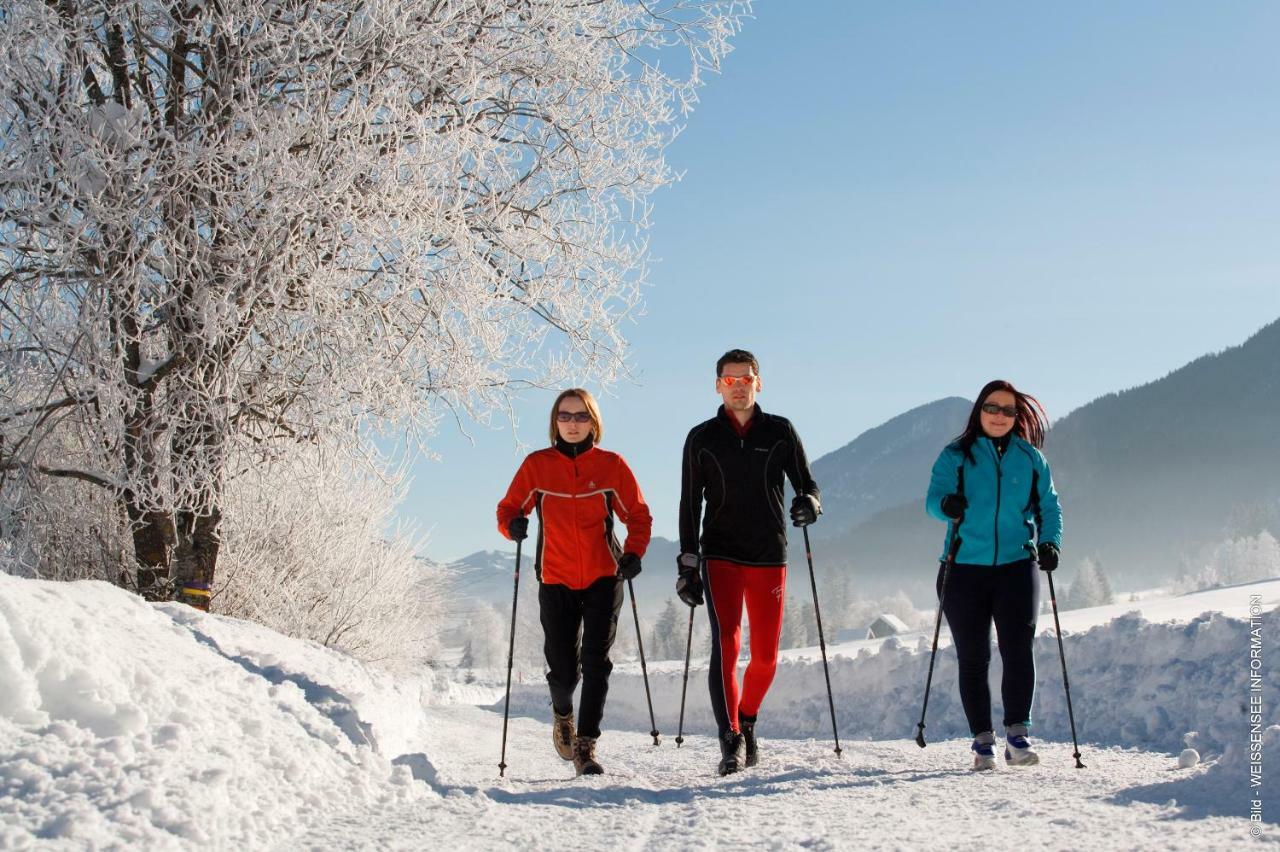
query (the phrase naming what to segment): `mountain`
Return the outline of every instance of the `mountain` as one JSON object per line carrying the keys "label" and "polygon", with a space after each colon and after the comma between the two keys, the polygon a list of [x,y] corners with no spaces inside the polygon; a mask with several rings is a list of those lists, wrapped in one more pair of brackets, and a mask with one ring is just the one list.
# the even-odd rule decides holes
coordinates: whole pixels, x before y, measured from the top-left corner
{"label": "mountain", "polygon": [[[1280,535],[1280,321],[1271,323],[1241,345],[1196,360],[1156,381],[1092,401],[1054,423],[1044,446],[1064,508],[1064,566],[1069,572],[1086,556],[1098,560],[1117,588],[1131,589],[1159,582],[1196,563],[1207,549],[1224,540],[1268,531]],[[815,561],[831,570],[853,571],[859,592],[873,595],[903,587],[919,604],[930,600],[945,528],[922,509],[929,468],[946,437],[929,446],[912,444],[919,457],[896,464],[905,480],[892,486],[906,491],[905,501],[857,522],[858,506],[824,499],[824,518],[814,527]],[[879,481],[851,487],[838,477],[837,493],[889,493],[891,485]],[[814,461],[815,475],[825,494],[827,485],[818,469],[837,469],[832,458],[842,450]],[[895,419],[850,443],[854,447],[900,419]],[[824,524],[836,530],[836,535],[817,536]],[[793,549],[793,564],[805,557]],[[865,464],[866,476],[877,475]]]}
{"label": "mountain", "polygon": [[1280,533],[1280,321],[1269,324],[1243,344],[1196,360],[1153,383],[1102,397],[1074,411],[1054,426],[1045,444],[1064,503],[1068,541],[1080,542],[1079,556],[1096,550],[1111,575],[1146,581],[1175,571],[1182,561],[1213,542],[1268,531]]}
{"label": "mountain", "polygon": [[958,397],[949,397],[917,407],[865,432],[843,447],[819,458],[811,464],[813,474],[821,489],[824,521],[812,529],[814,539],[834,537],[886,510],[920,498],[921,482],[927,483],[933,461],[941,447],[961,433],[972,405],[971,401]]}

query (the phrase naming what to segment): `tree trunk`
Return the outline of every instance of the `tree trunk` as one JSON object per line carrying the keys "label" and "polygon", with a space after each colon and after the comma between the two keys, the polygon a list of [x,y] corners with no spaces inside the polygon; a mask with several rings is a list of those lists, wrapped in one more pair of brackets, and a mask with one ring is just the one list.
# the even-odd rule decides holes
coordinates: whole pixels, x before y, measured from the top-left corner
{"label": "tree trunk", "polygon": [[174,543],[173,531],[174,527],[173,519],[167,512],[151,511],[141,511],[133,502],[126,499],[126,508],[131,526],[136,566],[136,582],[139,593],[147,600],[168,600],[172,595],[172,585],[170,579],[172,550]]}
{"label": "tree trunk", "polygon": [[[169,600],[172,595],[172,584],[170,579],[172,551],[174,544],[174,524],[171,512],[146,506],[146,502],[154,499],[154,487],[152,496],[140,498],[131,488],[121,496],[131,529],[135,556],[137,590],[147,600]],[[140,390],[135,406],[126,416],[124,441],[124,465],[134,482],[155,483],[158,478],[157,463],[154,444],[156,432],[154,425],[154,395],[151,387]],[[137,355],[133,354],[131,366],[136,371]]]}
{"label": "tree trunk", "polygon": [[208,610],[220,543],[220,525],[222,517],[220,507],[216,504],[208,507],[204,513],[181,512],[178,517],[178,541],[174,560],[175,570],[176,599],[180,601],[204,610]]}
{"label": "tree trunk", "polygon": [[[177,544],[174,561],[175,599],[203,610],[209,610],[220,542],[226,438],[225,394],[215,393],[211,399],[201,400],[199,412],[189,411],[191,419],[174,430],[171,444],[175,467],[182,468],[185,463],[198,472],[199,486],[177,515]],[[206,357],[203,368],[207,387],[215,386],[221,377],[218,369],[221,365]]]}

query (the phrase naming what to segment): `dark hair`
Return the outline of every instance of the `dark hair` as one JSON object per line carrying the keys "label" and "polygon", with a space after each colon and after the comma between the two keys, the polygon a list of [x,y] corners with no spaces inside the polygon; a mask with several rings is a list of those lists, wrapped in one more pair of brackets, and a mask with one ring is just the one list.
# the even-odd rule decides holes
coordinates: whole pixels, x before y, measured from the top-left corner
{"label": "dark hair", "polygon": [[953,443],[963,451],[967,459],[973,461],[972,446],[983,433],[980,418],[982,406],[990,395],[997,391],[1007,391],[1013,395],[1018,412],[1012,433],[1038,448],[1042,448],[1048,425],[1048,416],[1037,399],[1016,389],[1013,384],[1005,380],[992,380],[985,385],[975,400],[964,431]]}
{"label": "dark hair", "polygon": [[716,364],[716,375],[718,379],[722,374],[723,367],[728,363],[749,364],[752,368],[754,374],[759,376],[760,372],[759,364],[756,358],[751,352],[741,349],[731,349],[719,358]]}

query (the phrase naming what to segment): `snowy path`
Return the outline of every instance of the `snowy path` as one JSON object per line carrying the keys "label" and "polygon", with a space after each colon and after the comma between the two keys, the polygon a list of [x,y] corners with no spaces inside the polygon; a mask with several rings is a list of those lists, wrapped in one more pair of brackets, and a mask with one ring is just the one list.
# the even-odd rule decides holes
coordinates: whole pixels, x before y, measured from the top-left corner
{"label": "snowy path", "polygon": [[[503,681],[437,670],[396,677],[332,650],[176,604],[152,605],[105,583],[55,583],[0,576],[0,850],[168,849],[713,849],[1280,849],[1280,814],[1265,782],[1280,764],[1280,736],[1272,696],[1280,695],[1280,669],[1268,664],[1254,687],[1245,653],[1280,632],[1280,609],[1249,622],[1215,615],[1156,625],[1128,615],[1069,638],[1077,718],[1087,742],[1145,743],[1145,751],[1085,744],[1085,770],[1076,770],[1062,736],[1068,729],[1053,665],[1045,666],[1035,712],[1044,762],[1039,767],[972,775],[964,729],[954,691],[954,656],[940,656],[929,720],[934,742],[922,752],[911,739],[916,709],[928,657],[895,641],[832,660],[832,681],[846,752],[842,760],[831,753],[824,681],[815,665],[788,659],[780,669],[762,716],[763,765],[724,779],[713,774],[718,755],[701,675],[692,678],[686,727],[697,732],[677,751],[673,741],[681,673],[661,663],[650,670],[664,743],[652,746],[642,681],[624,665],[614,672],[600,754],[608,775],[578,780],[550,746],[546,688],[530,681],[513,689],[507,779],[498,779]],[[1210,760],[1198,768],[1177,770],[1173,756],[1186,735]],[[1250,794],[1266,800],[1249,823]]]}
{"label": "snowy path", "polygon": [[444,837],[459,848],[594,849],[686,848],[922,849],[927,847],[1001,849],[1034,847],[1049,849],[1223,849],[1251,842],[1247,820],[1184,810],[1162,786],[1175,780],[1170,755],[1085,747],[1086,770],[1075,770],[1068,744],[1043,744],[1041,767],[976,774],[967,771],[967,740],[938,741],[922,751],[912,741],[842,742],[844,757],[837,760],[828,741],[764,741],[762,766],[723,779],[714,774],[718,751],[713,738],[691,735],[679,751],[668,734],[657,749],[645,733],[606,731],[598,754],[608,775],[582,780],[551,749],[548,724],[525,718],[511,720],[506,779],[497,778],[501,716],[473,706],[432,707],[433,729],[422,749],[435,757],[433,766],[413,757],[406,761],[442,798],[362,808],[337,814],[289,843],[292,848],[420,849]]}

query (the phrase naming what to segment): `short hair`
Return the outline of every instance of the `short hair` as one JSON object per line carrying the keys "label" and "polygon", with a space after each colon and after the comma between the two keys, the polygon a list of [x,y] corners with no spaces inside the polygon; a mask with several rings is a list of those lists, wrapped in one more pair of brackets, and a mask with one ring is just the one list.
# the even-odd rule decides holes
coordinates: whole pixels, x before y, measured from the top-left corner
{"label": "short hair", "polygon": [[755,356],[749,351],[742,349],[731,349],[719,358],[716,364],[716,375],[718,379],[722,374],[723,367],[728,363],[748,364],[751,366],[754,374],[759,375],[760,371],[759,364]]}
{"label": "short hair", "polygon": [[551,444],[555,445],[558,437],[557,418],[560,403],[566,398],[571,396],[579,398],[584,404],[591,419],[593,440],[598,443],[601,439],[603,434],[603,423],[599,408],[594,398],[590,392],[582,388],[571,388],[561,392],[557,397],[551,408],[550,417],[549,436]]}

